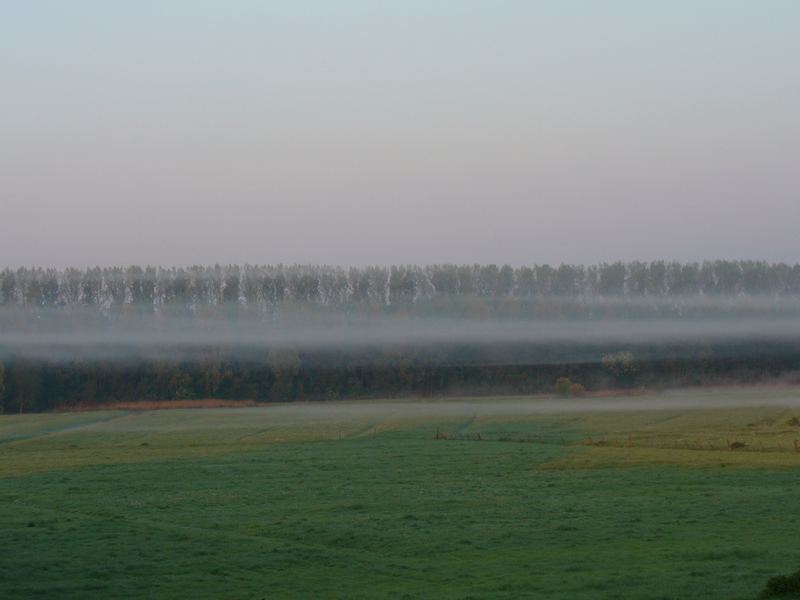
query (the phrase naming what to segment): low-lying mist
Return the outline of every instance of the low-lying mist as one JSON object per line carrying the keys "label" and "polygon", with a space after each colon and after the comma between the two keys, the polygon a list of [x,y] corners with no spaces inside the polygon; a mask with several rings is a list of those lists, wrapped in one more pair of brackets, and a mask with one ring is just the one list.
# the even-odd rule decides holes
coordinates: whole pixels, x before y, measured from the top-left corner
{"label": "low-lying mist", "polygon": [[[81,359],[120,360],[150,356],[186,360],[207,349],[220,349],[232,356],[252,358],[263,352],[286,349],[309,352],[357,352],[364,361],[378,360],[372,351],[399,348],[423,351],[460,347],[475,348],[539,350],[537,360],[550,363],[599,360],[603,350],[633,347],[642,348],[642,356],[674,356],[682,346],[696,348],[698,344],[728,345],[745,354],[748,342],[784,344],[800,340],[800,301],[791,299],[731,298],[684,298],[675,303],[621,300],[581,302],[577,311],[567,302],[550,304],[561,309],[550,313],[507,316],[489,311],[477,311],[469,317],[458,306],[454,316],[445,316],[442,305],[435,316],[424,310],[415,315],[414,305],[393,311],[324,310],[304,305],[286,305],[265,315],[235,306],[203,314],[181,315],[137,309],[111,314],[85,307],[53,309],[10,307],[0,309],[0,358],[20,357],[52,361]],[[516,364],[522,359],[493,352],[492,364]]]}

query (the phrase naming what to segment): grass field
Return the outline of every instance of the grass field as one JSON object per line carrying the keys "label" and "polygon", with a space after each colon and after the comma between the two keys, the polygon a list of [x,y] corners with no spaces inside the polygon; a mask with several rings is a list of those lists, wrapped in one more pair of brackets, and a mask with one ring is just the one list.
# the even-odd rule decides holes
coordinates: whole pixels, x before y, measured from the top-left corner
{"label": "grass field", "polygon": [[800,455],[794,445],[800,434],[800,389],[765,389],[675,392],[653,397],[568,400],[537,398],[278,405],[240,408],[92,412],[0,416],[0,598],[549,598],[754,599],[770,576],[800,568]]}

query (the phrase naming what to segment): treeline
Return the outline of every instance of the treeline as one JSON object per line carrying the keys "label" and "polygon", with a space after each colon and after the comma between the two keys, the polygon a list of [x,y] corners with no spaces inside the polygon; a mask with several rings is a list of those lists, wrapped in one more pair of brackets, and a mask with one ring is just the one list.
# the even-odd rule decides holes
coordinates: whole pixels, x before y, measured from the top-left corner
{"label": "treeline", "polygon": [[[645,344],[620,346],[600,344],[501,344],[362,347],[340,351],[289,348],[227,352],[214,347],[182,353],[176,350],[174,358],[150,358],[146,350],[125,360],[77,359],[52,361],[17,357],[0,364],[0,408],[3,412],[34,411],[144,400],[242,399],[266,402],[282,401],[448,395],[519,394],[551,392],[558,377],[567,377],[593,391],[609,388],[645,386],[651,388],[727,383],[752,383],[782,379],[797,383],[800,379],[800,340],[731,340],[706,343]],[[617,356],[628,357],[622,362],[613,360]]]}
{"label": "treeline", "polygon": [[453,298],[529,299],[561,297],[594,298],[659,298],[705,296],[741,296],[800,297],[800,265],[751,261],[718,261],[698,263],[657,262],[605,263],[589,266],[574,265],[518,267],[487,265],[448,265],[345,268],[325,266],[198,266],[186,268],[147,267],[68,269],[24,268],[0,271],[0,306],[52,307],[79,306],[95,307],[104,311],[120,310],[127,306],[143,307],[149,310],[200,313],[206,308],[235,304],[267,312],[285,303],[304,303],[319,306],[347,307],[352,305],[382,307]]}

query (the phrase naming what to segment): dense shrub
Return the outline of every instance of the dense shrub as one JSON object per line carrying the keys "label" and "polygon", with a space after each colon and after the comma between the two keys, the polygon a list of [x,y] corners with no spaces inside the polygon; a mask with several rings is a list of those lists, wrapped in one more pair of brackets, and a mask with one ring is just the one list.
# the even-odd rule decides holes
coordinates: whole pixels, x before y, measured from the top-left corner
{"label": "dense shrub", "polygon": [[787,576],[781,575],[773,577],[768,580],[764,589],[758,597],[763,599],[778,598],[800,598],[800,569],[794,573]]}
{"label": "dense shrub", "polygon": [[558,396],[565,397],[570,395],[571,386],[573,385],[570,379],[566,377],[560,377],[556,380],[555,387],[555,392]]}
{"label": "dense shrub", "polygon": [[575,397],[580,397],[585,395],[586,389],[582,384],[578,383],[572,383],[569,388],[569,395]]}

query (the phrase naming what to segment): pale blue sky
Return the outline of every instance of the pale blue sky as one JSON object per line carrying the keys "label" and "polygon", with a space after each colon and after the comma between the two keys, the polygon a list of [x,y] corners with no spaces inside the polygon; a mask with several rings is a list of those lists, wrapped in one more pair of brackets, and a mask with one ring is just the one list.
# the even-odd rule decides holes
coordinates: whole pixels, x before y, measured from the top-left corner
{"label": "pale blue sky", "polygon": [[794,0],[590,1],[354,1],[0,0],[0,266],[135,263],[304,262],[345,264],[459,262],[592,262],[621,259],[759,258],[800,262],[797,224],[800,217],[800,3]]}

